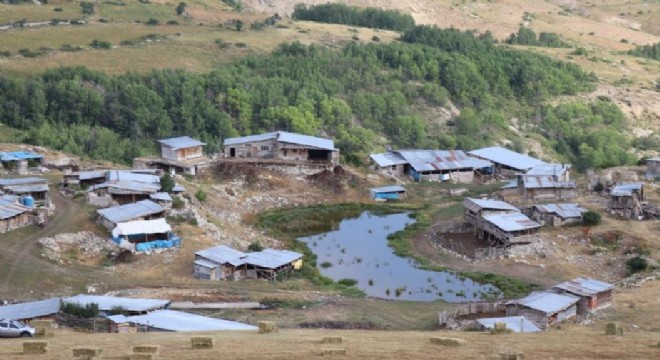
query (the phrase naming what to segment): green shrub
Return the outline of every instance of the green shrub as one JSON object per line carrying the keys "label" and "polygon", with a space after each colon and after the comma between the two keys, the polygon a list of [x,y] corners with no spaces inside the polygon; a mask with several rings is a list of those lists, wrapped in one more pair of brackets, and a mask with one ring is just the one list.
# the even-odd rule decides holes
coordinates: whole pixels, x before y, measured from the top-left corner
{"label": "green shrub", "polygon": [[161,191],[165,192],[170,193],[175,185],[175,182],[169,173],[165,173],[160,179]]}
{"label": "green shrub", "polygon": [[82,9],[82,13],[85,15],[90,15],[94,14],[94,3],[90,2],[81,2],[80,5]]}
{"label": "green shrub", "polygon": [[206,192],[204,192],[200,187],[195,194],[195,198],[201,202],[202,202],[206,201],[208,196]]}
{"label": "green shrub", "polygon": [[602,220],[602,219],[601,215],[597,212],[591,210],[584,213],[582,221],[584,225],[591,226],[595,226],[600,224]]}
{"label": "green shrub", "polygon": [[160,21],[158,19],[154,18],[150,18],[146,23],[146,25],[153,26],[159,25],[160,23]]}
{"label": "green shrub", "polygon": [[263,245],[259,242],[258,241],[254,241],[248,246],[248,250],[252,252],[259,252],[263,250],[265,250],[264,249]]}
{"label": "green shrub", "polygon": [[172,196],[172,208],[175,209],[183,209],[185,206],[185,202],[178,196]]}
{"label": "green shrub", "polygon": [[648,261],[638,255],[626,261],[626,265],[629,274],[633,274],[644,271],[648,268]]}
{"label": "green shrub", "polygon": [[61,307],[61,311],[66,314],[81,318],[92,318],[98,315],[99,311],[98,304],[94,303],[90,303],[84,306],[78,303],[66,302],[62,302]]}
{"label": "green shrub", "polygon": [[83,48],[79,46],[73,46],[69,44],[63,44],[60,48],[61,51],[70,52],[74,52],[83,50]]}
{"label": "green shrub", "polygon": [[323,262],[319,265],[320,267],[326,269],[324,268],[329,268],[333,266],[332,262],[326,261]]}
{"label": "green shrub", "polygon": [[10,57],[12,55],[10,51],[6,50],[2,50],[1,52],[0,50],[0,57]]}
{"label": "green shrub", "polygon": [[244,48],[247,47],[247,44],[243,42],[239,42],[235,43],[235,46],[240,48]]}
{"label": "green shrub", "polygon": [[111,43],[107,41],[103,41],[95,39],[89,44],[91,48],[98,49],[107,50],[112,48],[112,44]]}
{"label": "green shrub", "polygon": [[340,284],[348,287],[357,285],[358,283],[358,281],[354,279],[350,279],[346,278],[338,281],[336,281]]}

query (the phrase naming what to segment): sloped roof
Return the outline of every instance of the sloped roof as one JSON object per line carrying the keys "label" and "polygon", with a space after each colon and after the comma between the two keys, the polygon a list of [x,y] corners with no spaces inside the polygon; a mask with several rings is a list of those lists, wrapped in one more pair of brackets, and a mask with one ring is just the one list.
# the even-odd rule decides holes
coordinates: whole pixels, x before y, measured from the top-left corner
{"label": "sloped roof", "polygon": [[484,220],[488,221],[502,230],[508,232],[527,230],[541,227],[541,225],[527,217],[527,216],[521,213],[509,213],[507,214],[495,214],[483,216]]}
{"label": "sloped roof", "polygon": [[22,151],[17,151],[15,152],[0,152],[0,161],[4,162],[11,161],[15,161],[31,159],[40,159],[45,157],[40,154],[30,152]]}
{"label": "sloped roof", "polygon": [[149,220],[141,220],[118,223],[116,227],[112,231],[113,237],[126,236],[141,234],[156,234],[167,233],[172,230],[170,226],[162,217],[161,219]]}
{"label": "sloped roof", "polygon": [[541,188],[575,188],[577,184],[573,181],[556,181],[554,176],[536,176],[522,175],[523,184],[524,188],[528,189]]}
{"label": "sloped roof", "polygon": [[187,136],[172,138],[158,140],[159,144],[165,145],[173,149],[179,149],[206,145],[206,143],[193,139]]}
{"label": "sloped roof", "polygon": [[535,166],[546,164],[543,161],[502,147],[494,146],[496,147],[490,147],[469,151],[469,154],[500,164],[522,171],[525,171]]}
{"label": "sloped roof", "polygon": [[543,312],[547,314],[552,314],[563,310],[578,302],[579,298],[571,295],[562,294],[562,295],[550,292],[544,292],[535,292],[522,299],[516,300],[515,303],[527,307]]}
{"label": "sloped roof", "polygon": [[86,295],[82,294],[62,300],[65,302],[70,303],[77,303],[83,306],[93,303],[96,303],[100,311],[108,311],[117,307],[121,307],[128,311],[135,312],[142,312],[154,310],[167,306],[171,302],[170,300],[156,299],[130,298],[108,296]]}
{"label": "sloped roof", "polygon": [[14,196],[9,196],[5,195],[5,196],[0,197],[0,219],[5,220],[24,213],[32,211],[32,208],[23,205],[18,203],[18,198]]}
{"label": "sloped roof", "polygon": [[260,267],[274,269],[293,262],[303,257],[303,254],[302,254],[287,250],[279,250],[268,248],[259,252],[249,253],[241,258],[246,264],[255,265]]}
{"label": "sloped roof", "polygon": [[94,170],[92,171],[86,171],[76,173],[77,177],[81,180],[87,180],[101,178],[105,178],[107,174],[108,170]]}
{"label": "sloped roof", "polygon": [[159,310],[143,315],[126,317],[125,321],[136,323],[142,325],[147,325],[151,327],[169,331],[204,331],[227,330],[256,330],[257,327],[250,325],[237,322],[208,317],[193,314],[179,311],[169,310]]}
{"label": "sloped roof", "polygon": [[197,255],[204,258],[219,264],[229,263],[234,260],[238,259],[246,254],[242,252],[224,245],[219,245],[214,247],[202,250],[195,253]]}
{"label": "sloped roof", "polygon": [[382,167],[386,167],[396,165],[405,164],[408,162],[402,157],[398,153],[389,151],[391,152],[380,153],[378,154],[371,154],[370,157],[378,166]]}
{"label": "sloped roof", "polygon": [[112,222],[116,224],[159,213],[165,210],[161,205],[149,200],[143,200],[138,202],[97,210],[97,213]]}
{"label": "sloped roof", "polygon": [[402,192],[406,192],[405,188],[399,185],[394,185],[390,186],[378,187],[370,189],[371,192],[378,193]]}
{"label": "sloped roof", "polygon": [[579,277],[572,280],[556,285],[555,288],[561,289],[571,293],[580,295],[585,296],[591,296],[614,288],[614,285],[603,282],[594,279]]}
{"label": "sloped roof", "polygon": [[535,205],[536,208],[542,212],[547,213],[552,213],[557,215],[563,218],[568,218],[581,217],[582,213],[589,211],[585,208],[581,207],[575,203],[560,203],[556,204],[549,204]]}
{"label": "sloped roof", "polygon": [[640,182],[635,183],[621,184],[614,187],[611,191],[611,195],[614,196],[632,196],[632,193],[635,192],[642,190],[644,184]]}
{"label": "sloped roof", "polygon": [[281,131],[274,132],[242,137],[229,138],[224,140],[224,146],[234,145],[275,139],[279,142],[283,142],[288,143],[312,147],[328,150],[334,150],[334,144],[333,140],[329,139]]}
{"label": "sloped roof", "polygon": [[60,298],[54,298],[45,300],[30,302],[0,306],[0,319],[20,320],[46,316],[58,313],[60,310]]}
{"label": "sloped roof", "polygon": [[160,177],[155,175],[146,174],[129,171],[116,170],[112,170],[107,172],[107,180],[111,182],[115,181],[130,182],[138,182],[150,184],[160,184]]}
{"label": "sloped roof", "polygon": [[173,201],[170,195],[166,192],[156,192],[158,193],[151,194],[150,197],[152,200],[156,200],[163,201],[171,202]]}
{"label": "sloped roof", "polygon": [[519,209],[510,204],[503,201],[491,199],[486,199],[466,198],[463,202],[463,206],[475,212],[479,210],[490,210],[513,211],[519,211]]}
{"label": "sloped roof", "polygon": [[44,184],[48,184],[48,180],[44,178],[38,177],[27,177],[25,178],[2,179],[0,179],[0,186],[14,186],[23,185]]}
{"label": "sloped roof", "polygon": [[475,169],[488,167],[494,165],[489,161],[468,157],[462,150],[402,150],[396,152],[418,172],[466,169]]}
{"label": "sloped roof", "polygon": [[523,333],[540,332],[541,330],[533,323],[529,320],[522,316],[515,316],[511,317],[489,318],[485,318],[477,319],[476,322],[489,329],[494,329],[496,323],[505,323],[507,329],[517,333]]}
{"label": "sloped roof", "polygon": [[213,269],[218,267],[219,265],[220,264],[209,261],[201,259],[199,259],[192,262],[195,264],[206,268]]}
{"label": "sloped roof", "polygon": [[533,167],[524,174],[528,175],[549,176],[559,176],[563,175],[570,170],[571,166],[570,164],[542,164]]}

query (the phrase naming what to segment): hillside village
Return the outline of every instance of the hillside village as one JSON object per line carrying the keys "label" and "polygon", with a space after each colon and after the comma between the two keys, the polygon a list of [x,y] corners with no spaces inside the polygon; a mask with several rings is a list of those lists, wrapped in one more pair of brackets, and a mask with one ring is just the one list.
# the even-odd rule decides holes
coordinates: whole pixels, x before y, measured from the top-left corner
{"label": "hillside village", "polygon": [[[364,67],[354,73],[355,84],[321,82],[323,89],[359,87],[360,71],[384,92],[382,113],[371,94],[345,92],[355,99],[323,98],[303,87],[292,101],[277,92],[293,86],[279,66],[296,56],[309,57],[333,71],[351,73],[356,69],[336,70],[314,45],[291,43],[274,51],[278,64],[268,71],[267,59],[250,55],[237,73],[273,71],[279,85],[269,89],[254,82],[230,89],[220,73],[208,73],[208,84],[184,82],[199,99],[169,114],[165,110],[187,94],[153,97],[139,81],[169,92],[165,77],[185,76],[175,71],[104,79],[84,69],[52,71],[24,88],[51,96],[72,73],[71,85],[107,95],[70,110],[51,98],[38,123],[26,126],[25,107],[38,108],[38,102],[21,102],[1,92],[19,84],[0,77],[0,114],[6,134],[0,134],[0,353],[0,358],[172,359],[185,358],[310,358],[318,355],[345,358],[551,358],[561,344],[561,358],[655,358],[660,351],[657,335],[657,298],[660,293],[660,149],[653,144],[659,116],[650,105],[635,115],[618,111],[621,98],[597,98],[589,109],[564,107],[561,99],[533,115],[518,93],[480,100],[451,90],[446,100],[433,103],[427,70],[407,68],[404,39],[417,31],[422,44],[440,30],[421,27],[405,31],[373,57],[353,42],[342,50],[346,58],[390,62],[378,79]],[[273,32],[306,23],[294,18],[292,4],[224,1],[219,5],[181,4],[146,2],[141,5],[73,4],[97,10],[79,19],[45,23],[37,11],[33,20],[0,22],[0,32],[13,34],[51,27],[113,26],[123,14],[108,11],[108,6],[167,6],[170,26],[199,27],[198,37],[222,19],[217,31],[254,34],[271,25]],[[495,110],[508,96],[531,117],[502,126]],[[623,152],[603,144],[633,127],[642,134],[615,146],[636,146]],[[418,82],[418,89],[390,84],[388,71]],[[293,59],[291,66],[315,81],[325,76]],[[389,36],[386,29],[373,29],[371,51]],[[16,67],[27,55],[0,55],[0,63]],[[568,136],[587,127],[579,147]],[[557,121],[562,130],[552,134],[544,121]],[[85,123],[95,110],[104,125]],[[409,10],[417,20],[425,17],[414,4]],[[60,4],[63,15],[75,14],[68,4]],[[466,12],[465,5],[452,5],[453,14]],[[267,17],[253,9],[284,12]],[[590,81],[572,73],[571,84]],[[117,111],[119,97],[127,103],[139,100]],[[58,137],[69,130],[77,132],[61,142]],[[107,51],[122,52],[131,45],[124,44]],[[404,101],[386,92],[405,92]],[[422,119],[416,111],[440,120]],[[118,94],[123,86],[136,92]],[[195,117],[185,113],[198,106]],[[478,42],[485,37],[467,33]]]}

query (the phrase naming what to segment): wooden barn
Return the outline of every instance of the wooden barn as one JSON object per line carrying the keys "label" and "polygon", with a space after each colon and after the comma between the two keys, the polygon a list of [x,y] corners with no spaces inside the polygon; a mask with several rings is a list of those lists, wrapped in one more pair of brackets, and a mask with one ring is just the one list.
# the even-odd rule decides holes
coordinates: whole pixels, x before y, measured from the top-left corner
{"label": "wooden barn", "polygon": [[613,301],[613,294],[614,285],[588,278],[579,277],[569,281],[559,284],[552,288],[552,291],[561,294],[569,294],[579,298],[577,305],[577,314],[580,315],[604,309],[612,305]]}
{"label": "wooden barn", "polygon": [[644,183],[640,182],[615,185],[610,192],[611,199],[609,207],[612,212],[624,217],[634,219],[641,219],[643,215],[644,187]]}
{"label": "wooden barn", "polygon": [[31,197],[34,201],[34,205],[47,207],[50,205],[48,180],[44,178],[36,177],[28,177],[26,178],[0,179],[0,191],[4,194],[14,195],[22,197]]}
{"label": "wooden barn", "polygon": [[305,163],[314,164],[325,164],[335,166],[339,164],[339,149],[335,149],[333,140],[329,139],[281,131],[276,132],[233,138],[224,139],[224,157],[229,159],[233,158],[271,160],[277,160],[287,162]]}
{"label": "wooden barn", "polygon": [[521,211],[519,209],[503,201],[491,199],[485,199],[467,198],[463,201],[464,213],[464,220],[475,227],[477,228],[482,227],[483,217],[487,215],[517,213]]}
{"label": "wooden barn", "polygon": [[506,316],[522,316],[534,323],[539,329],[546,330],[551,326],[576,316],[577,312],[577,307],[578,297],[567,294],[559,294],[551,292],[535,292],[522,299],[510,301],[506,306]]}
{"label": "wooden barn", "polygon": [[530,212],[531,213],[530,217],[534,220],[545,226],[561,226],[573,224],[580,224],[582,221],[582,215],[589,210],[582,207],[575,203],[558,203],[556,204],[547,204],[535,205],[531,207]]}
{"label": "wooden barn", "polygon": [[31,225],[36,223],[37,218],[33,213],[34,209],[19,203],[19,198],[16,196],[8,195],[0,196],[0,233],[11,231],[15,229]]}
{"label": "wooden barn", "polygon": [[92,170],[90,171],[85,171],[65,173],[63,177],[62,183],[63,187],[73,187],[75,186],[85,190],[91,186],[101,184],[106,181],[106,175],[109,170]]}
{"label": "wooden barn", "polygon": [[136,169],[158,169],[173,173],[181,173],[191,175],[195,175],[210,165],[211,161],[203,152],[203,147],[207,144],[187,136],[158,140],[161,147],[161,156],[135,158],[132,165]]}
{"label": "wooden barn", "polygon": [[538,238],[538,233],[541,225],[521,213],[517,213],[495,214],[483,216],[483,220],[480,227],[476,229],[478,237],[485,240],[493,246],[502,246],[507,247],[513,245],[534,243]]}
{"label": "wooden barn", "polygon": [[161,191],[160,177],[153,174],[148,174],[131,171],[113,170],[107,172],[106,179],[103,183],[91,186],[89,191],[94,193],[98,196],[110,196],[113,202],[120,204],[126,204],[148,199],[154,194]]}
{"label": "wooden barn", "polygon": [[302,265],[302,254],[286,250],[266,249],[262,251],[249,253],[244,253],[226,246],[222,245],[200,251],[195,254],[195,259],[193,263],[193,272],[194,276],[201,279],[216,280],[266,279],[273,280],[279,275],[295,270],[299,270]]}
{"label": "wooden barn", "polygon": [[502,177],[513,177],[518,174],[527,172],[527,171],[536,166],[546,164],[543,161],[505,148],[494,146],[496,147],[491,147],[474,150],[468,152],[469,155],[480,159],[491,161],[494,165],[494,173]]}

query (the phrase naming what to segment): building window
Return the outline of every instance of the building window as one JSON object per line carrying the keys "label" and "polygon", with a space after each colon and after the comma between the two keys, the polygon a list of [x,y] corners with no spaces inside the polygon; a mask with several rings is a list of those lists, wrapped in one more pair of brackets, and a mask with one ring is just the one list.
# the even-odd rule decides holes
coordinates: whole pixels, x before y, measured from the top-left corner
{"label": "building window", "polygon": [[396,170],[397,169],[397,165],[392,165],[391,168],[392,170]]}
{"label": "building window", "polygon": [[267,146],[261,146],[261,150],[264,151],[268,151],[269,149],[269,147]]}

